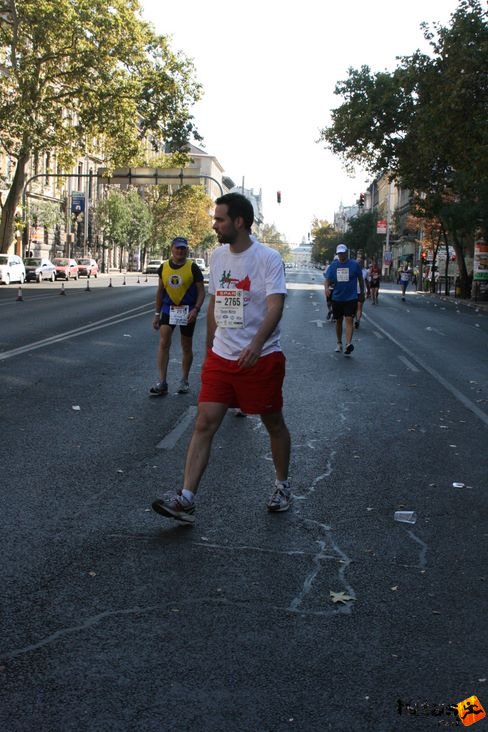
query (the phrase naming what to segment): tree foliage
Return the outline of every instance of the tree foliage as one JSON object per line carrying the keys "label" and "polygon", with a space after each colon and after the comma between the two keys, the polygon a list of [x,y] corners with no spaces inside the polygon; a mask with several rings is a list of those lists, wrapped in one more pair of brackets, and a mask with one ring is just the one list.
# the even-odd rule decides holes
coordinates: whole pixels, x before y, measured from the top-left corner
{"label": "tree foliage", "polygon": [[177,236],[183,236],[188,239],[191,249],[203,251],[214,246],[217,240],[212,228],[211,210],[213,212],[213,202],[206,192],[203,186],[197,186],[185,185],[172,192],[168,186],[161,185],[149,188],[146,195],[146,199],[150,207],[152,218],[152,228],[151,249],[152,253],[161,253],[165,258],[169,256],[171,240]]}
{"label": "tree foliage", "polygon": [[260,240],[268,246],[278,251],[284,261],[290,258],[290,248],[284,237],[278,230],[274,224],[264,224],[260,237]]}
{"label": "tree foliage", "polygon": [[0,45],[3,55],[0,71],[0,114],[1,144],[5,153],[17,162],[13,181],[2,211],[0,226],[0,246],[5,252],[12,238],[13,217],[24,187],[27,164],[32,156],[50,152],[64,169],[96,139],[107,163],[117,166],[128,164],[139,151],[140,140],[148,135],[155,145],[161,140],[172,141],[176,149],[192,136],[199,140],[190,112],[191,105],[200,97],[200,85],[195,81],[193,65],[186,57],[171,50],[167,38],[156,34],[150,25],[141,19],[138,0],[45,0],[0,0]]}
{"label": "tree foliage", "polygon": [[381,257],[382,246],[376,233],[377,215],[373,212],[366,212],[350,219],[348,229],[343,235],[342,240],[347,244],[351,251],[357,255],[360,251],[368,261],[375,257]]}
{"label": "tree foliage", "polygon": [[333,225],[327,221],[314,218],[311,225],[312,247],[312,260],[317,263],[324,265],[333,259],[335,252],[336,245],[341,242],[343,235],[336,231]]}
{"label": "tree foliage", "polygon": [[216,237],[212,229],[210,213],[211,201],[202,186],[184,186],[172,193],[167,186],[152,186],[140,191],[134,188],[124,191],[117,189],[109,191],[107,197],[99,201],[94,214],[96,227],[104,242],[105,247],[111,249],[115,247],[132,252],[141,251],[141,264],[145,261],[147,256],[168,257],[172,239],[180,235],[188,239],[191,248],[202,252],[216,244]]}
{"label": "tree foliage", "polygon": [[349,79],[337,83],[335,93],[343,98],[343,103],[332,112],[332,124],[321,132],[321,138],[331,150],[340,155],[349,165],[359,163],[374,175],[380,176],[386,171],[405,188],[412,192],[412,204],[417,215],[424,218],[437,217],[455,245],[462,282],[467,282],[463,243],[472,243],[477,230],[488,236],[488,189],[486,173],[488,166],[488,127],[486,120],[488,109],[488,16],[478,0],[461,0],[448,27],[423,25],[424,36],[431,46],[431,56],[417,51],[411,56],[401,58],[398,66],[392,73],[384,72],[373,74],[367,65],[358,70],[349,69]]}

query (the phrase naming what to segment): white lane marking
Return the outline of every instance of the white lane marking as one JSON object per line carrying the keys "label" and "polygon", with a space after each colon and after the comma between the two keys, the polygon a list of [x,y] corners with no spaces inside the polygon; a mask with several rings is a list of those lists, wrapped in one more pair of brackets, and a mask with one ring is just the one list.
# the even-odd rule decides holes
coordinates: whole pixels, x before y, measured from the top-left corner
{"label": "white lane marking", "polygon": [[414,372],[418,373],[421,371],[413,365],[407,358],[401,355],[397,357],[405,364],[408,369]]}
{"label": "white lane marking", "polygon": [[373,334],[379,339],[383,339],[383,337],[379,332],[375,331],[373,331]]}
{"label": "white lane marking", "polygon": [[312,284],[302,283],[287,283],[287,290],[301,290],[305,291],[309,290],[324,291],[323,285]]}
{"label": "white lane marking", "polygon": [[318,320],[313,320],[308,322],[314,323],[316,324],[318,328],[323,328],[325,321],[317,319]]}
{"label": "white lane marking", "polygon": [[197,406],[190,406],[182,416],[175,426],[156,446],[159,449],[170,449],[174,448],[176,444],[196,416],[197,410]]}
{"label": "white lane marking", "polygon": [[[6,360],[15,356],[34,350],[41,348],[88,333],[141,316],[146,315],[149,311],[147,305],[142,305],[119,314],[103,319],[96,325],[87,325],[62,333],[7,351],[0,353],[0,361]],[[147,308],[142,312],[134,312],[142,308]],[[120,317],[128,313],[134,313],[125,317]]]}
{"label": "white lane marking", "polygon": [[452,385],[434,369],[432,368],[421,359],[412,353],[400,342],[392,336],[384,329],[373,321],[369,315],[363,313],[364,317],[383,333],[385,337],[395,344],[398,348],[404,352],[423,369],[429,373],[432,377],[448,391],[469,410],[475,414],[487,427],[488,425],[488,415],[480,409],[469,399],[456,388]]}

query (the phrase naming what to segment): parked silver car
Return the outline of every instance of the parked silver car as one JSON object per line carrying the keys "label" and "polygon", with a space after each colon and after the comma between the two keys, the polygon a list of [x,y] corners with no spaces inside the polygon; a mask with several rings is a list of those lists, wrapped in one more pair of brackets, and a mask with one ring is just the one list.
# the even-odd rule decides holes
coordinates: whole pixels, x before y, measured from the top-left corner
{"label": "parked silver car", "polygon": [[40,283],[44,280],[49,280],[52,282],[56,282],[56,266],[48,259],[35,257],[33,258],[29,258],[25,260],[26,281],[36,281]]}
{"label": "parked silver car", "polygon": [[157,274],[160,267],[163,261],[164,260],[150,260],[147,264],[145,271],[146,274]]}

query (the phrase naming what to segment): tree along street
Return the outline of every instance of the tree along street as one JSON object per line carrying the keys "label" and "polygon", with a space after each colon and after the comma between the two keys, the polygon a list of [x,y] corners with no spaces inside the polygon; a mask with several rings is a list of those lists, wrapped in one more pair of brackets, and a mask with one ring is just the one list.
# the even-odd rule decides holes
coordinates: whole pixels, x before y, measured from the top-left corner
{"label": "tree along street", "polygon": [[[488,418],[487,317],[481,310],[410,292],[402,303],[397,285],[381,290],[378,307],[366,302],[351,359],[335,353],[335,328],[326,318],[321,272],[296,271],[288,275],[289,291],[282,327],[287,364],[285,414],[292,436],[293,506],[287,514],[269,515],[264,508],[273,480],[267,437],[256,416],[238,420],[230,412],[215,439],[210,464],[199,491],[195,528],[177,526],[149,511],[153,497],[178,486],[196,404],[205,337],[205,312],[197,325],[190,395],[176,395],[181,351],[175,337],[170,360],[170,395],[153,400],[147,394],[155,376],[157,336],[151,327],[155,281],[110,287],[100,278],[87,293],[83,283],[71,284],[61,298],[58,287],[30,286],[19,303],[13,287],[0,288],[1,350],[2,479],[0,533],[2,604],[0,719],[1,729],[43,732],[126,730],[370,730],[431,729],[457,721],[448,707],[474,694],[487,707],[487,638],[479,619],[486,615],[487,422]],[[399,524],[392,516],[398,510],[416,511],[416,524]]]}

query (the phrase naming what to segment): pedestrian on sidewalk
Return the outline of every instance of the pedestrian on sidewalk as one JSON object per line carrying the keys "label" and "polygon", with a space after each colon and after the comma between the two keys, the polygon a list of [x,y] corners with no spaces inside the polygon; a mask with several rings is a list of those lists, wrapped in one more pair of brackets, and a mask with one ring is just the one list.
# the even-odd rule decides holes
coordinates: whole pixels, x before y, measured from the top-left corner
{"label": "pedestrian on sidewalk", "polygon": [[290,507],[291,495],[288,474],[290,454],[290,435],[282,414],[282,388],[285,372],[285,358],[280,346],[280,325],[286,292],[285,276],[280,255],[277,251],[261,244],[251,233],[254,216],[252,203],[240,193],[229,193],[217,199],[213,226],[221,246],[212,253],[208,290],[210,299],[207,315],[207,356],[202,368],[202,386],[199,396],[198,411],[186,458],[182,489],[152,503],[153,509],[161,515],[189,524],[195,521],[195,497],[210,456],[212,441],[228,409],[238,407],[246,414],[259,414],[269,436],[276,480],[266,508],[271,512],[284,512]]}
{"label": "pedestrian on sidewalk", "polygon": [[326,298],[333,286],[332,299],[333,315],[336,322],[336,329],[337,343],[335,351],[339,353],[343,351],[342,337],[343,331],[343,322],[345,318],[346,340],[344,355],[349,356],[355,348],[352,343],[353,333],[353,323],[356,312],[358,299],[364,300],[364,283],[361,266],[354,260],[348,258],[348,250],[346,244],[340,244],[335,248],[338,259],[332,262],[328,269],[325,287]]}
{"label": "pedestrian on sidewalk", "polygon": [[182,351],[181,378],[177,393],[184,394],[189,393],[189,375],[193,359],[192,340],[198,314],[204,302],[205,294],[203,274],[197,264],[188,258],[188,240],[183,237],[176,237],[172,242],[170,259],[162,263],[158,271],[158,284],[153,322],[153,328],[159,331],[159,342],[157,360],[159,380],[150,390],[151,396],[165,396],[168,392],[167,374],[173,330],[179,325]]}
{"label": "pedestrian on sidewalk", "polygon": [[[328,295],[326,292],[325,298],[326,296],[327,315],[326,317],[327,321],[333,319],[332,305],[332,301],[333,285],[329,286]],[[329,264],[323,274],[324,278],[324,288],[327,289],[327,280],[330,264]],[[334,260],[337,260],[337,254],[334,258]]]}
{"label": "pedestrian on sidewalk", "polygon": [[369,269],[369,278],[372,304],[377,305],[378,303],[378,297],[380,285],[381,275],[381,269],[377,261],[377,257],[373,257],[371,265]]}
{"label": "pedestrian on sidewalk", "polygon": [[[361,298],[360,296],[361,290],[359,281],[358,279],[357,285],[357,289],[358,297],[355,318],[354,327],[358,330],[362,316],[364,302],[367,296]],[[358,256],[357,261],[361,268],[364,283],[364,287],[367,288],[368,269],[365,265],[364,259]]]}
{"label": "pedestrian on sidewalk", "polygon": [[409,264],[405,264],[401,271],[399,276],[402,295],[402,300],[405,301],[405,297],[406,291],[412,276],[412,272],[408,265]]}

